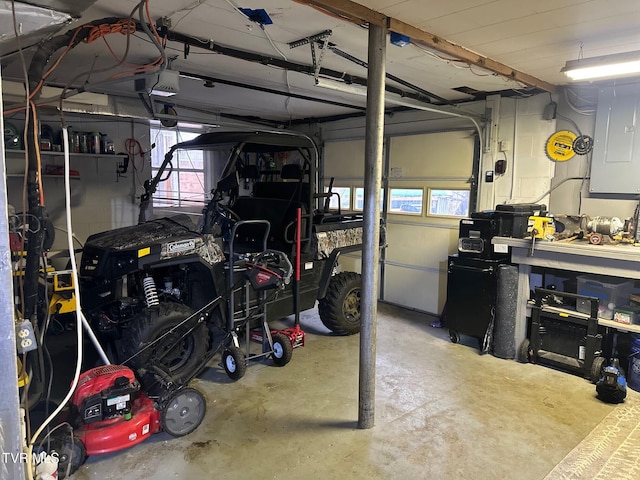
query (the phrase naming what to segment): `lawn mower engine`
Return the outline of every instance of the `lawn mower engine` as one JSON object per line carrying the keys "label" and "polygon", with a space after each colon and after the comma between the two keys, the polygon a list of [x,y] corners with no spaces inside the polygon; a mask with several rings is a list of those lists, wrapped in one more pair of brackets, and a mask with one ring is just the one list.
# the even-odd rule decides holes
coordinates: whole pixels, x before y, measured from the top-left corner
{"label": "lawn mower engine", "polygon": [[142,391],[134,373],[130,368],[118,365],[107,365],[92,369],[82,374],[72,399],[73,410],[76,415],[74,423],[74,435],[82,441],[88,455],[113,452],[142,442],[149,435],[157,432],[161,429],[160,412],[155,402]]}
{"label": "lawn mower engine", "polygon": [[106,365],[91,369],[81,375],[71,401],[71,411],[69,422],[73,427],[73,435],[57,441],[56,449],[59,455],[58,478],[65,478],[82,465],[87,455],[115,452],[140,443],[153,434],[163,430],[175,437],[186,435],[196,429],[204,418],[206,403],[204,397],[198,390],[181,386],[174,383],[169,375],[157,369],[150,371],[139,369],[140,382],[132,369],[119,365]]}

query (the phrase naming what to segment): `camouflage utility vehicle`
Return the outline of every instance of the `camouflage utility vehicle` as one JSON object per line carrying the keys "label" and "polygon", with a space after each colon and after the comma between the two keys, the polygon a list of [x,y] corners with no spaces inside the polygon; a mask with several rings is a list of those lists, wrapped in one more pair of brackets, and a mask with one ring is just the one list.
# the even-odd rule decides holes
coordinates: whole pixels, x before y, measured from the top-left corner
{"label": "camouflage utility vehicle", "polygon": [[[157,174],[145,184],[139,224],[92,235],[85,244],[81,260],[80,277],[83,310],[101,339],[117,362],[127,361],[133,367],[155,365],[168,369],[175,377],[188,378],[196,374],[215,353],[229,348],[237,332],[256,323],[258,317],[271,321],[313,308],[317,300],[321,320],[328,329],[339,335],[356,334],[360,328],[360,275],[352,272],[337,273],[337,260],[341,253],[360,250],[362,242],[362,216],[329,211],[331,192],[323,193],[318,178],[318,150],[311,138],[284,132],[216,132],[203,134],[192,140],[173,145],[157,169]],[[154,192],[160,197],[176,163],[187,159],[208,162],[217,181],[197,226],[187,215],[147,219]],[[300,266],[300,279],[286,283],[297,260]],[[296,258],[296,244],[301,252]]]}

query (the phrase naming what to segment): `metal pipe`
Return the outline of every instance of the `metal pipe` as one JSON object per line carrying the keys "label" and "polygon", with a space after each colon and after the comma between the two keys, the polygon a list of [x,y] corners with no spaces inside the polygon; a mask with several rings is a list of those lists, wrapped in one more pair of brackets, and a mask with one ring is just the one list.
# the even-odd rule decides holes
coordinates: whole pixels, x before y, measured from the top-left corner
{"label": "metal pipe", "polygon": [[365,170],[364,175],[365,183],[363,244],[362,261],[361,321],[360,346],[358,428],[368,429],[374,427],[375,401],[375,379],[377,307],[380,219],[379,205],[381,181],[384,125],[385,73],[387,27],[369,24],[367,113],[365,132]]}
{"label": "metal pipe", "polygon": [[[21,429],[21,418],[19,398],[18,373],[16,358],[16,326],[14,318],[14,298],[11,255],[9,241],[9,223],[6,216],[8,210],[6,176],[0,182],[0,210],[3,216],[0,226],[0,281],[5,287],[0,290],[0,329],[3,333],[0,342],[0,361],[3,366],[0,370],[0,380],[3,390],[0,400],[0,444],[4,455],[11,454],[17,459],[21,451],[23,435]],[[16,460],[13,463],[4,458],[0,466],[0,478],[12,478],[19,479],[24,478],[25,464]],[[5,172],[5,154],[3,142],[0,146],[0,171]],[[4,131],[4,117],[0,117],[0,127]],[[0,94],[2,89],[0,80]]]}

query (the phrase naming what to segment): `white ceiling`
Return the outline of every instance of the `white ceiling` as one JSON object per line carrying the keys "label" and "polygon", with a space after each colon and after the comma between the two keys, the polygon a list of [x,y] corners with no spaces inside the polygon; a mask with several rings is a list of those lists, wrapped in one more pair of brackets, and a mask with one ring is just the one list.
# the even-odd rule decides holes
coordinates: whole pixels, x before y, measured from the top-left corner
{"label": "white ceiling", "polygon": [[[640,0],[539,0],[532,2],[509,0],[359,0],[362,5],[441,37],[475,52],[557,86],[567,82],[560,71],[566,60],[577,58],[581,52],[586,57],[640,49]],[[334,32],[329,40],[340,49],[362,60],[367,59],[367,29],[292,0],[149,0],[151,18],[169,17],[172,23],[171,30],[235,49],[306,65],[312,65],[310,45],[290,49],[288,43],[327,30]],[[453,88],[466,87],[482,92],[524,90],[527,86],[464,63],[448,60],[451,56],[413,45],[398,47],[390,44],[387,49],[387,72],[445,99],[458,102],[472,97]],[[200,108],[211,112],[264,118],[283,122],[355,113],[359,110],[219,84],[212,88],[203,88],[203,81],[180,78],[180,93],[172,99],[176,104]],[[185,60],[182,44],[169,41],[166,48],[168,55],[177,57],[172,64],[172,69],[300,95],[364,106],[364,98],[315,87],[312,75],[235,58],[193,47]],[[135,96],[132,82],[93,84],[105,75],[96,71],[117,62],[110,54],[103,40],[81,45],[72,49],[48,81],[63,86],[74,76],[84,71],[87,88]],[[97,0],[77,21],[62,30],[108,16],[128,17],[138,0]],[[142,31],[132,38],[127,62],[147,62],[155,58],[158,52]],[[322,67],[365,78],[367,70],[329,51],[323,54]],[[265,9],[274,22],[263,29],[233,7]],[[3,78],[21,79],[18,55],[4,58]],[[112,49],[121,54],[125,47],[125,35],[112,34],[106,38]],[[389,80],[388,85],[400,86]]]}

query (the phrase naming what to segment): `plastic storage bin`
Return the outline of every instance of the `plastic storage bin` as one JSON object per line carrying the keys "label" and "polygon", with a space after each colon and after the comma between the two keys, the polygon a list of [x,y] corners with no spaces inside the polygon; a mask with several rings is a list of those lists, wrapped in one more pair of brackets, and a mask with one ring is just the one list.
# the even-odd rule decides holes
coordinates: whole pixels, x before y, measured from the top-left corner
{"label": "plastic storage bin", "polygon": [[640,324],[640,306],[617,306],[614,310],[613,320],[619,323],[623,324],[627,324],[636,325]]}
{"label": "plastic storage bin", "polygon": [[[581,295],[595,297],[599,299],[599,317],[605,319],[613,319],[614,308],[617,306],[629,305],[629,298],[633,290],[634,282],[620,278],[595,275],[582,275],[577,277],[577,294]],[[590,312],[590,304],[588,300],[578,298],[576,307],[579,312],[589,314]]]}

